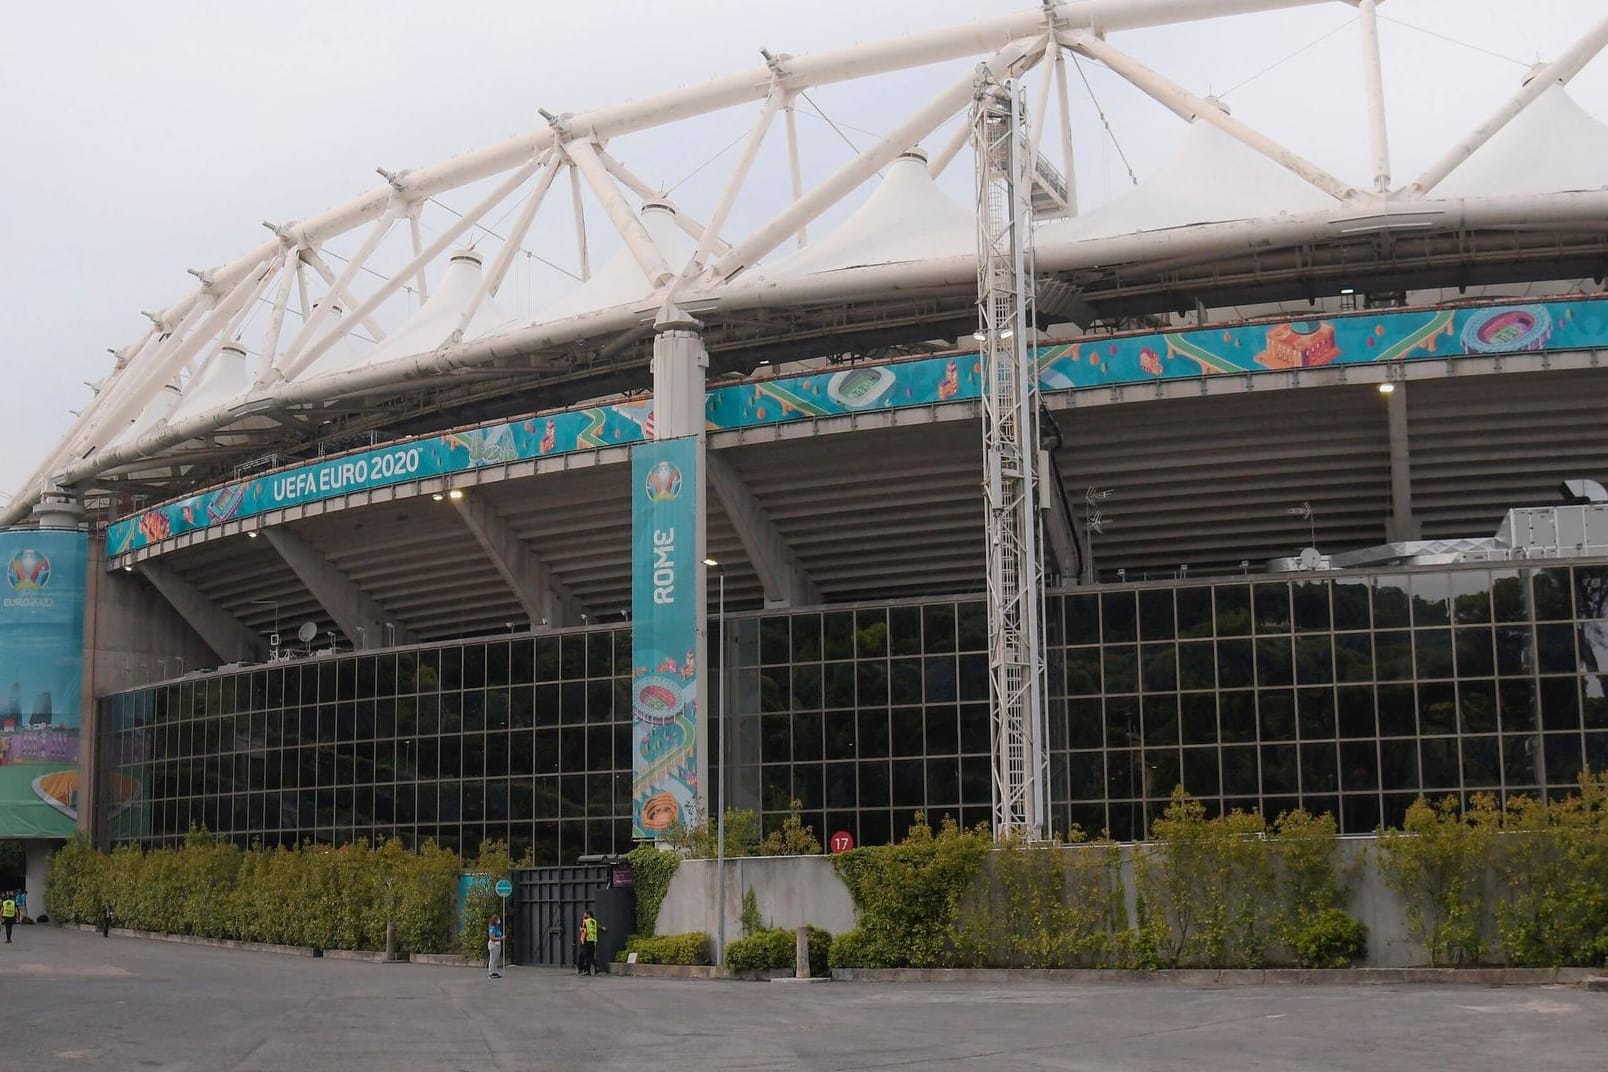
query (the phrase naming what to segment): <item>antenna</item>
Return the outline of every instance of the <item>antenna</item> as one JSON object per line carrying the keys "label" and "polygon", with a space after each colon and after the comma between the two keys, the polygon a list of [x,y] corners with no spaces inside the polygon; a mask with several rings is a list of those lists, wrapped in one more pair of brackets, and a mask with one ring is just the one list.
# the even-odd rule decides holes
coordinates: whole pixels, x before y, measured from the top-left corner
{"label": "antenna", "polygon": [[297,631],[297,638],[304,643],[310,643],[316,638],[318,630],[315,622],[309,621],[300,626]]}

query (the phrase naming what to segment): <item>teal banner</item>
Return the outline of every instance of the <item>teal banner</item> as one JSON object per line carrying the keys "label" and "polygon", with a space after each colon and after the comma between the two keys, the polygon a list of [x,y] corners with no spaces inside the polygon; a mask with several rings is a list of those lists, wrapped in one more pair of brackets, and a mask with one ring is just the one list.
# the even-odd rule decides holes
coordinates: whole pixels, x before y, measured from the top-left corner
{"label": "teal banner", "polygon": [[644,444],[632,449],[632,671],[633,835],[653,839],[677,821],[692,823],[698,797],[698,687],[700,635],[697,544],[699,443],[695,437]]}
{"label": "teal banner", "polygon": [[[1239,375],[1338,365],[1601,348],[1608,345],[1608,300],[1598,299],[1421,310],[1376,310],[1327,318],[1214,327],[1174,332],[1091,337],[1038,350],[1041,389],[1056,392],[1229,374]],[[161,505],[111,525],[107,553],[113,556],[224,522],[372,488],[541,457],[652,440],[653,403],[646,399],[559,412],[411,440],[249,478]],[[710,430],[729,430],[882,409],[899,409],[973,400],[980,396],[980,364],[976,353],[859,366],[811,375],[755,380],[709,390],[705,423]]]}
{"label": "teal banner", "polygon": [[69,837],[76,829],[79,777],[78,765],[83,661],[87,536],[80,531],[9,530],[0,532],[0,837]]}

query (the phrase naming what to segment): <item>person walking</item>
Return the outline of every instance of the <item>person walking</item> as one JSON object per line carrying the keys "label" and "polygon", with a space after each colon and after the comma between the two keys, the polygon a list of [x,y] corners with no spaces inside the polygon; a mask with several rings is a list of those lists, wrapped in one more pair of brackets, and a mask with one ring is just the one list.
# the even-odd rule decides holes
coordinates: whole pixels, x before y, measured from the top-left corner
{"label": "person walking", "polygon": [[18,906],[14,894],[8,893],[0,904],[0,923],[4,923],[5,943],[10,944],[12,940],[12,931],[18,915]]}
{"label": "person walking", "polygon": [[596,919],[590,910],[586,910],[583,915],[580,933],[581,952],[578,967],[581,975],[597,975],[596,948],[600,933],[606,933],[607,928]]}
{"label": "person walking", "polygon": [[488,961],[487,970],[488,978],[501,978],[503,939],[503,930],[500,916],[492,915],[488,927]]}

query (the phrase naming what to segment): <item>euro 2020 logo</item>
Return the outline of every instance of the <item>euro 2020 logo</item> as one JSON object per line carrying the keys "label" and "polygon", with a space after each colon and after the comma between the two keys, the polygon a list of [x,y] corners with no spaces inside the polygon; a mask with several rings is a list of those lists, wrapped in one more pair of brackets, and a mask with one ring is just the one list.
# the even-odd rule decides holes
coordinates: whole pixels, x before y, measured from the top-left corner
{"label": "euro 2020 logo", "polygon": [[678,467],[667,461],[661,460],[648,471],[645,483],[645,491],[649,501],[659,503],[672,501],[678,497],[682,488],[682,474]]}
{"label": "euro 2020 logo", "polygon": [[6,575],[7,582],[12,590],[19,593],[30,593],[42,591],[48,584],[51,576],[51,567],[48,557],[33,549],[23,549],[12,556],[7,566]]}

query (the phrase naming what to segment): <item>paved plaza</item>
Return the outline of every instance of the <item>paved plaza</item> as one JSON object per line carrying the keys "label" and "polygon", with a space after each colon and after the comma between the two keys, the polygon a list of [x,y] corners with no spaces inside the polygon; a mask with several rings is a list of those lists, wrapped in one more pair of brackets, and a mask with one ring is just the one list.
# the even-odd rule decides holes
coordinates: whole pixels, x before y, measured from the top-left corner
{"label": "paved plaza", "polygon": [[835,983],[810,985],[576,977],[567,971],[514,968],[496,982],[471,968],[316,960],[31,926],[0,950],[4,1069],[348,1070],[683,1069],[717,1070],[1020,1069],[1227,1072],[1429,1069],[1602,1069],[1608,996],[1563,988],[1265,986],[1215,989],[1137,985],[996,987]]}

